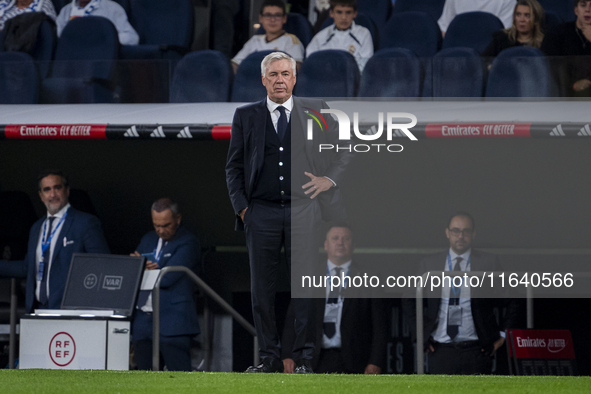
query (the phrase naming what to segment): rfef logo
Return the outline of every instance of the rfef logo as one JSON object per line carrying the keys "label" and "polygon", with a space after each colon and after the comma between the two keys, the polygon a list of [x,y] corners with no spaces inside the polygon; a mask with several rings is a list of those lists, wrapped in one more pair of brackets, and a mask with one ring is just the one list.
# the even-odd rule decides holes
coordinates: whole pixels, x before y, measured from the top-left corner
{"label": "rfef logo", "polygon": [[73,360],[75,356],[76,352],[76,347],[75,342],[72,336],[65,332],[58,332],[52,339],[49,346],[49,351],[50,357],[54,364],[60,367],[64,367],[70,364]]}

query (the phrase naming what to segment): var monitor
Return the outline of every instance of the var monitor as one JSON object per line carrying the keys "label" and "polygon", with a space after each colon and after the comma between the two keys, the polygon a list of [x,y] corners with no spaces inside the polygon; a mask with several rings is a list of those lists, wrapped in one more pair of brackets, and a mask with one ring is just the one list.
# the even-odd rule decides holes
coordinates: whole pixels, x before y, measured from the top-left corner
{"label": "var monitor", "polygon": [[70,309],[113,310],[115,315],[131,316],[135,306],[145,264],[145,256],[127,256],[77,253],[73,255],[62,303],[61,309]]}

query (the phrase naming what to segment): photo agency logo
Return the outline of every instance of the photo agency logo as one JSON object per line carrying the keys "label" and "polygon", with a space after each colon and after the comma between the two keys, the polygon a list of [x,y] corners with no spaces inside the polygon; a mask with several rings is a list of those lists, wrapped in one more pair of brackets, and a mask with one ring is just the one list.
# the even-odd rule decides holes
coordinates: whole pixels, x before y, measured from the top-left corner
{"label": "photo agency logo", "polygon": [[[378,122],[377,127],[373,125],[367,129],[366,133],[361,132],[359,126],[359,112],[353,112],[353,133],[358,140],[365,141],[375,141],[374,143],[338,144],[319,144],[319,152],[326,151],[341,151],[345,150],[351,152],[364,153],[372,151],[377,152],[383,152],[398,153],[403,151],[404,147],[400,144],[379,143],[379,139],[384,135],[384,112],[378,112]],[[351,141],[351,122],[349,117],[345,112],[335,109],[321,109],[320,113],[314,109],[305,107],[304,113],[311,118],[307,120],[307,140],[313,140],[313,135],[314,123],[317,124],[321,132],[328,131],[328,124],[322,114],[331,114],[335,116],[338,122],[340,141]],[[388,112],[386,115],[386,141],[392,141],[394,136],[406,136],[412,141],[418,141],[409,129],[413,128],[417,123],[417,117],[409,113]],[[410,122],[400,123],[400,120],[410,120]]]}

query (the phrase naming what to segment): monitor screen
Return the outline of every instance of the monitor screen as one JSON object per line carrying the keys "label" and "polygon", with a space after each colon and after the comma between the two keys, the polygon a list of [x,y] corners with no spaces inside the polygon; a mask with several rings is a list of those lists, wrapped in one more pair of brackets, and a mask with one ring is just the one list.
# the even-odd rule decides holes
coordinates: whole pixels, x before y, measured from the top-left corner
{"label": "monitor screen", "polygon": [[130,256],[77,253],[73,255],[62,303],[61,309],[85,309],[114,310],[116,315],[131,316],[135,306],[145,264],[145,256]]}

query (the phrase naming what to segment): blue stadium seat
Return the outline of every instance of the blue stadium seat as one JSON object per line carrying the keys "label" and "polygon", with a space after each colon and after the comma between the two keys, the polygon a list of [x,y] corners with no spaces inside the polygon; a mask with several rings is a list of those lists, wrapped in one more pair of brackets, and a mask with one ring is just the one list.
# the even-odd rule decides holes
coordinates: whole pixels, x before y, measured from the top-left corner
{"label": "blue stadium seat", "polygon": [[413,52],[407,49],[399,48],[388,48],[376,52],[373,57],[369,59],[362,73],[359,92],[359,97],[419,97],[421,90],[421,65],[419,60]]}
{"label": "blue stadium seat", "polygon": [[382,34],[382,29],[390,17],[392,10],[392,0],[358,0],[358,12],[370,17],[376,24],[377,27],[380,32],[380,37]]}
{"label": "blue stadium seat", "polygon": [[191,53],[182,58],[176,66],[172,82],[170,97],[170,102],[176,103],[199,102],[227,102],[229,99],[231,83],[233,72],[229,61],[224,54],[218,51],[210,50],[204,50]]}
{"label": "blue stadium seat", "polygon": [[131,11],[130,22],[140,37],[140,46],[123,46],[123,59],[167,59],[178,60],[189,51],[194,32],[194,13],[191,0],[130,0]]}
{"label": "blue stadium seat", "polygon": [[546,12],[545,15],[545,20],[543,26],[543,30],[545,34],[547,34],[555,29],[559,26],[563,24],[564,22],[561,17],[557,14],[550,12]]}
{"label": "blue stadium seat", "polygon": [[297,95],[305,97],[356,97],[360,78],[358,65],[353,56],[347,52],[339,50],[324,50],[315,52],[306,59],[303,63],[298,77],[298,81],[296,87]]}
{"label": "blue stadium seat", "polygon": [[233,102],[251,102],[261,100],[266,97],[266,90],[261,81],[261,63],[265,56],[273,52],[274,51],[263,51],[255,52],[246,57],[241,63],[234,78],[231,100]]}
{"label": "blue stadium seat", "polygon": [[502,51],[495,59],[492,64],[488,78],[486,90],[486,97],[549,97],[551,93],[551,75],[547,59],[542,52],[538,49],[530,47],[513,47]]}
{"label": "blue stadium seat", "polygon": [[484,90],[484,70],[481,58],[478,52],[471,48],[464,48],[459,47],[441,50],[433,59],[433,97],[482,97]]}
{"label": "blue stadium seat", "polygon": [[[354,19],[355,23],[368,29],[372,36],[372,40],[374,48],[374,52],[379,49],[379,34],[377,26],[375,22],[368,16],[362,13],[358,13],[357,17]],[[323,29],[333,24],[335,19],[328,17],[324,21],[321,27]]]}
{"label": "blue stadium seat", "polygon": [[427,13],[433,17],[436,21],[440,18],[442,13],[445,0],[396,0],[393,9],[393,13],[405,12],[412,11],[423,12]]}
{"label": "blue stadium seat", "polygon": [[31,56],[25,53],[17,52],[0,52],[0,104],[36,104],[38,101],[38,93],[39,77],[35,65]]}
{"label": "blue stadium seat", "polygon": [[489,13],[476,11],[459,14],[453,19],[449,26],[443,41],[443,49],[458,47],[467,47],[472,48],[482,53],[491,42],[493,33],[504,28],[502,22],[494,15]]}
{"label": "blue stadium seat", "polygon": [[574,13],[574,2],[571,0],[539,0],[539,2],[542,6],[546,12],[550,12],[555,14],[559,16],[562,20],[567,21],[573,21],[576,19],[576,15]]}
{"label": "blue stadium seat", "polygon": [[393,14],[384,27],[380,32],[380,48],[383,49],[393,47],[405,48],[410,50],[419,57],[430,57],[435,55],[441,47],[442,38],[440,30],[436,20],[426,13],[420,12],[401,12]]}
{"label": "blue stadium seat", "polygon": [[115,87],[113,85],[113,77],[119,49],[119,43],[117,31],[111,22],[106,18],[89,16],[82,18],[75,18],[66,25],[59,40],[53,64],[51,78],[45,79],[42,85],[42,103],[107,103],[116,101]]}
{"label": "blue stadium seat", "polygon": [[38,34],[36,47],[34,48],[33,57],[39,70],[41,78],[45,78],[48,77],[51,69],[51,65],[57,45],[57,35],[55,29],[49,21],[43,21],[40,27]]}
{"label": "blue stadium seat", "polygon": [[[285,31],[298,37],[302,43],[305,48],[311,40],[313,36],[313,30],[311,25],[309,21],[303,15],[296,13],[287,13],[287,21],[284,27]],[[257,30],[256,34],[265,34],[265,30],[262,26]]]}

